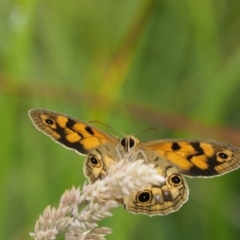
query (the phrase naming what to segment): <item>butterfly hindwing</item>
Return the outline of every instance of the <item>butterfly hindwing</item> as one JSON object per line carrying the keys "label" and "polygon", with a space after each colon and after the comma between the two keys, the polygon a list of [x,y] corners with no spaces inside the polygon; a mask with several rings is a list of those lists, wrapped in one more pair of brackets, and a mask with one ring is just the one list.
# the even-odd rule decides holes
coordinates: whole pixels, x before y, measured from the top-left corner
{"label": "butterfly hindwing", "polygon": [[120,160],[117,153],[116,149],[116,145],[110,142],[100,146],[92,151],[92,152],[88,154],[84,163],[84,172],[85,176],[87,176],[88,180],[92,183],[99,179],[103,178],[107,175],[108,171],[112,164],[119,160]]}
{"label": "butterfly hindwing", "polygon": [[188,199],[188,187],[186,182],[184,178],[175,167],[161,157],[157,157],[156,164],[157,162],[157,169],[160,175],[164,177],[165,181],[155,186],[154,185],[146,187],[142,190],[127,196],[123,199],[123,203],[126,209],[134,213],[139,213],[146,214],[151,216],[156,215],[165,215],[178,210]]}

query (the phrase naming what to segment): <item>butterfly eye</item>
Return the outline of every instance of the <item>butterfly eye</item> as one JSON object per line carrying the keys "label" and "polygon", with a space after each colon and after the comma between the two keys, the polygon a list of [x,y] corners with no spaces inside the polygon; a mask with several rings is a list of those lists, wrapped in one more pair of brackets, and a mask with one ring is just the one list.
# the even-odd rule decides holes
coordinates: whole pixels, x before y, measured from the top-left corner
{"label": "butterfly eye", "polygon": [[126,145],[126,138],[122,138],[120,142],[123,147],[127,146]]}
{"label": "butterfly eye", "polygon": [[130,137],[124,137],[126,138],[122,138],[120,142],[121,144],[124,148],[125,149],[128,151],[130,149],[135,146],[135,139]]}
{"label": "butterfly eye", "polygon": [[169,178],[170,184],[177,185],[181,184],[182,183],[182,179],[179,175],[173,174],[174,175],[170,176],[170,180]]}
{"label": "butterfly eye", "polygon": [[149,191],[141,191],[143,192],[139,192],[136,197],[136,201],[139,203],[147,203],[151,201],[152,197],[152,193]]}
{"label": "butterfly eye", "polygon": [[132,148],[135,144],[135,140],[132,138],[130,138],[129,141],[129,147]]}
{"label": "butterfly eye", "polygon": [[51,119],[46,119],[45,122],[49,125],[53,125],[54,123],[55,122]]}

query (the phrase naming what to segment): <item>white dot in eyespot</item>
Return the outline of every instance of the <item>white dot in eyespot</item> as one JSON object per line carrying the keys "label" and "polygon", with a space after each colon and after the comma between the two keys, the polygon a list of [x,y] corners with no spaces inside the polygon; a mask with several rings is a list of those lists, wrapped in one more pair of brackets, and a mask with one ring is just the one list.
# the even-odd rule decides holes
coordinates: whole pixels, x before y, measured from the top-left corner
{"label": "white dot in eyespot", "polygon": [[161,201],[161,197],[158,193],[157,195],[154,195],[154,200],[155,198],[156,203],[160,203]]}
{"label": "white dot in eyespot", "polygon": [[167,196],[171,195],[170,194],[168,191],[164,191],[164,195]]}

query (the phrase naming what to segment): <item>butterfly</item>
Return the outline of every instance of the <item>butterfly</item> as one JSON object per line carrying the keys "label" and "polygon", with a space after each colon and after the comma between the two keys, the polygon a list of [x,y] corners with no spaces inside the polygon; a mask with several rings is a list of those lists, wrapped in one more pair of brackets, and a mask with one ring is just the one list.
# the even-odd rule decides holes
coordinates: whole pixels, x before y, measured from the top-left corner
{"label": "butterfly", "polygon": [[183,139],[166,139],[141,142],[133,136],[128,135],[120,139],[111,134],[104,132],[96,127],[58,112],[42,109],[33,109],[29,111],[29,115],[32,121],[37,128],[58,143],[81,154],[87,156],[84,165],[84,172],[89,181],[93,182],[106,176],[110,166],[119,159],[119,153],[123,155],[134,152],[138,152],[142,153],[149,163],[154,163],[158,173],[165,178],[165,181],[155,186],[143,186],[144,190],[126,196],[119,202],[124,205],[125,209],[131,212],[146,214],[151,216],[156,215],[164,215],[178,210],[188,199],[189,190],[184,176],[193,177],[211,177],[221,175],[236,169],[240,167],[240,148],[231,144],[209,140]]}

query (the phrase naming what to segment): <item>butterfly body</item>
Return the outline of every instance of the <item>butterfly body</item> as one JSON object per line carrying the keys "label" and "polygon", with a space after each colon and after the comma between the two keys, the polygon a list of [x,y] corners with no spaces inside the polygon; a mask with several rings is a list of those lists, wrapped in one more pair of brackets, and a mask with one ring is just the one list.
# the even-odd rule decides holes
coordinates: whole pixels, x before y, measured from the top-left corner
{"label": "butterfly body", "polygon": [[240,148],[230,144],[209,140],[185,139],[153,140],[154,141],[140,142],[135,136],[128,135],[120,139],[89,124],[60,113],[43,109],[32,109],[29,113],[31,119],[36,127],[57,142],[70,149],[74,150],[78,153],[87,156],[84,165],[84,172],[91,183],[106,176],[111,165],[115,162],[127,156],[136,155],[140,158],[144,159],[147,163],[154,163],[158,173],[165,178],[165,181],[157,186],[143,186],[143,190],[125,197],[118,201],[123,204],[126,209],[132,212],[146,214],[151,216],[156,215],[164,215],[179,209],[188,198],[188,187],[183,175],[191,177],[210,177],[223,174],[240,167]]}

